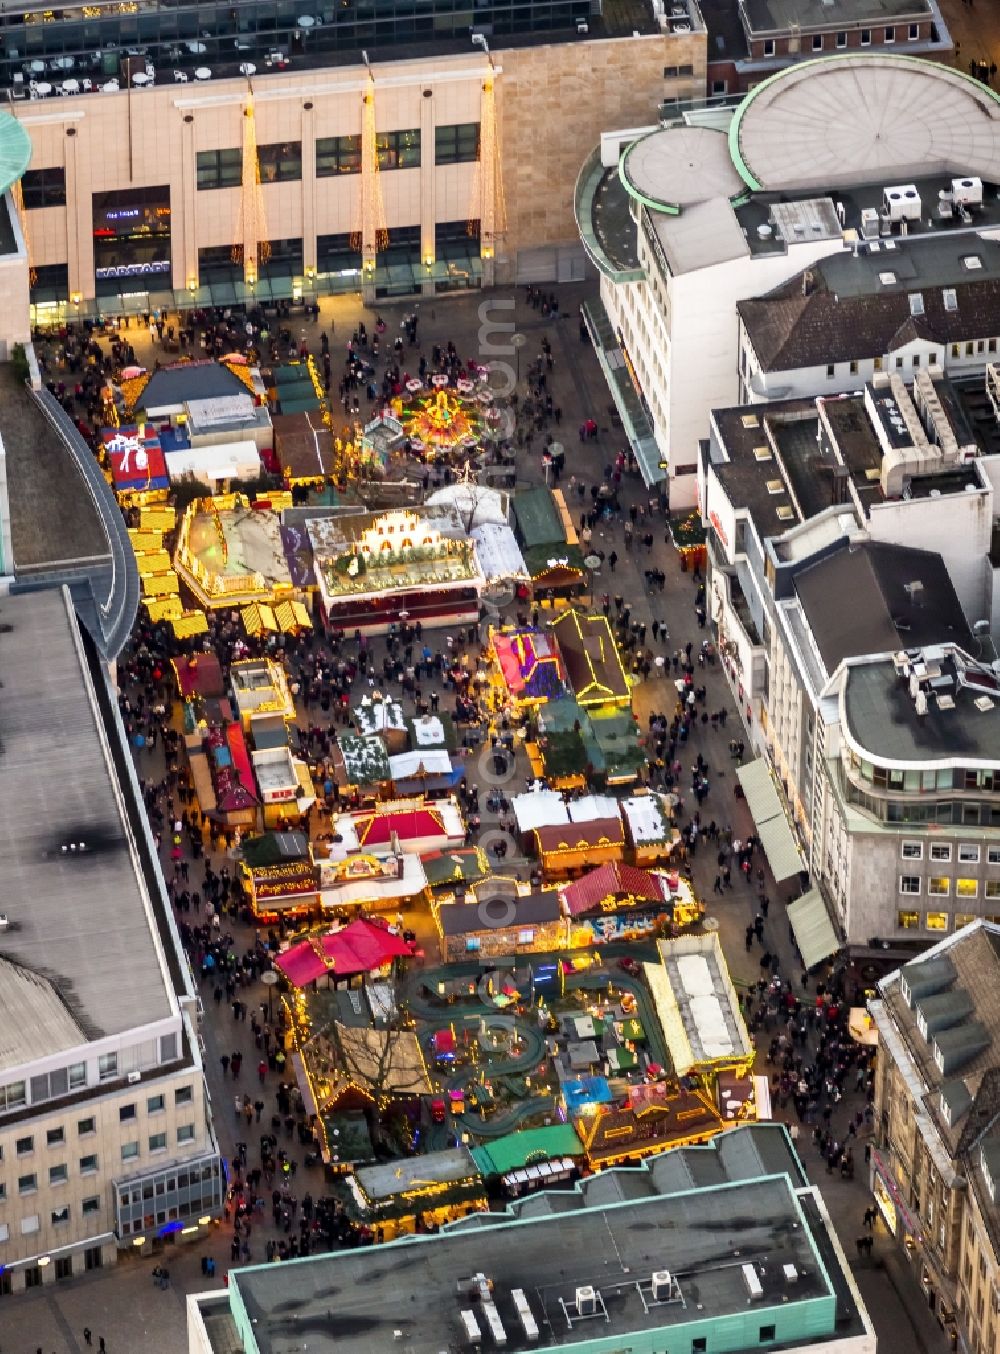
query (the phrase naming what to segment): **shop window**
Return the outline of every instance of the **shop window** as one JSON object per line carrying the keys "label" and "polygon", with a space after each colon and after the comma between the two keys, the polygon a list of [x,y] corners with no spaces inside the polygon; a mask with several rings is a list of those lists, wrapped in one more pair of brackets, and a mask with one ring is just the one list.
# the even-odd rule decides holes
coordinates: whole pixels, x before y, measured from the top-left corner
{"label": "shop window", "polygon": [[62,207],[66,205],[65,169],[61,166],[26,171],[21,180],[21,185],[25,209],[31,210],[49,207]]}
{"label": "shop window", "polygon": [[258,146],[258,159],[261,184],[302,180],[302,169],[301,143],[296,141],[289,141]]}
{"label": "shop window", "polygon": [[316,142],[316,177],[334,177],[343,174],[356,174],[361,172],[361,135],[356,135],[318,138]]}
{"label": "shop window", "polygon": [[978,880],[967,878],[957,878],[955,891],[956,897],[969,899],[978,897]]}
{"label": "shop window", "polygon": [[197,190],[201,191],[240,187],[242,180],[242,151],[239,147],[202,151],[197,153]]}
{"label": "shop window", "polygon": [[[93,242],[96,292],[100,297],[135,290],[137,280],[145,290],[154,289],[158,283],[169,287],[171,218],[169,186],[162,185],[93,194],[92,202]],[[107,1081],[117,1075],[117,1054],[106,1054],[101,1057],[101,1064],[109,1066],[112,1059],[115,1070],[102,1074]]]}
{"label": "shop window", "polygon": [[918,912],[914,910],[904,910],[902,909],[897,912],[897,927],[904,930],[915,929],[919,929],[920,923],[920,917]]}
{"label": "shop window", "polygon": [[435,162],[440,165],[477,161],[479,153],[480,123],[476,122],[438,126],[435,130]]}
{"label": "shop window", "polygon": [[931,876],[927,882],[927,891],[930,896],[935,896],[946,897],[950,895],[950,878],[941,876]]}
{"label": "shop window", "polygon": [[[34,1289],[42,1286],[42,1281],[41,1268],[37,1265],[33,1265],[26,1268],[24,1272],[26,1290]],[[37,1230],[37,1225],[33,1230]]]}
{"label": "shop window", "polygon": [[420,129],[408,129],[377,134],[376,143],[378,166],[381,171],[420,167]]}
{"label": "shop window", "polygon": [[103,1267],[103,1254],[100,1246],[86,1248],[84,1254],[85,1268],[88,1272]]}
{"label": "shop window", "polygon": [[317,235],[317,271],[321,274],[335,274],[345,276],[354,276],[360,273],[362,264],[361,252],[355,237],[348,233]]}
{"label": "shop window", "polygon": [[900,877],[899,888],[900,893],[906,895],[919,895],[921,890],[921,881],[919,876],[904,875]]}
{"label": "shop window", "polygon": [[932,931],[942,932],[948,929],[950,917],[948,913],[939,911],[937,912],[928,912],[925,917],[925,929]]}

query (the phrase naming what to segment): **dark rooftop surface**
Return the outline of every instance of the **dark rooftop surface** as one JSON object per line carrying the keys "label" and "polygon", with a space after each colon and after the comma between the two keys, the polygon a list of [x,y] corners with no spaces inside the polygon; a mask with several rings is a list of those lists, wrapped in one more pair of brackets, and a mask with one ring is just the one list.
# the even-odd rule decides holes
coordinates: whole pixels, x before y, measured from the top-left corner
{"label": "dark rooftop surface", "polygon": [[907,18],[917,19],[932,14],[927,0],[838,0],[835,5],[826,0],[742,0],[751,32],[784,32],[793,28],[801,29],[824,28],[865,23],[877,25],[887,22],[891,24]]}
{"label": "dark rooftop surface", "polygon": [[604,173],[595,192],[591,217],[594,230],[611,263],[620,271],[630,271],[639,267],[639,260],[636,225],[630,213],[630,200],[622,184],[616,165]]}
{"label": "dark rooftop surface", "polygon": [[779,463],[774,457],[769,438],[769,430],[785,419],[803,419],[815,426],[816,404],[814,399],[803,398],[777,401],[751,407],[741,406],[713,411],[713,418],[729,460],[714,463],[714,468],[722,485],[734,506],[748,509],[761,538],[780,534],[801,520],[795,508]]}
{"label": "dark rooftop surface", "polygon": [[739,61],[750,55],[745,32],[741,21],[736,0],[700,0],[700,7],[708,34],[708,45],[707,58],[709,62]]}
{"label": "dark rooftop surface", "polygon": [[869,419],[863,396],[852,395],[822,401],[823,414],[828,423],[861,504],[866,507],[882,498],[880,479],[882,451]]}
{"label": "dark rooftop surface", "polygon": [[[972,638],[951,579],[939,553],[874,542],[847,545],[798,571],[793,582],[828,673],[832,673],[844,658],[894,652],[900,649],[949,642],[974,649]],[[905,587],[916,580],[922,584],[919,601],[912,600]]]}
{"label": "dark rooftop surface", "polygon": [[983,710],[976,707],[974,694],[967,689],[956,691],[954,709],[940,710],[932,699],[925,715],[919,715],[906,685],[898,680],[892,661],[888,660],[849,667],[844,700],[848,727],[857,744],[881,760],[900,767],[908,763],[931,763],[980,759],[995,765],[1000,759],[1000,704]]}
{"label": "dark rooftop surface", "polygon": [[[493,1283],[493,1298],[510,1350],[571,1346],[596,1335],[628,1343],[630,1333],[682,1328],[692,1321],[747,1313],[748,1293],[741,1265],[754,1264],[764,1292],[751,1311],[755,1327],[761,1313],[778,1308],[787,1315],[799,1303],[832,1297],[835,1290],[816,1257],[805,1217],[786,1177],[763,1177],[724,1189],[644,1198],[619,1204],[391,1243],[377,1249],[231,1272],[230,1283],[244,1304],[261,1354],[276,1354],[307,1338],[312,1354],[365,1354],[399,1345],[413,1354],[438,1354],[441,1349],[465,1342],[460,1312],[472,1309],[487,1341],[489,1328],[479,1299],[462,1294],[461,1286],[480,1271]],[[599,1291],[607,1317],[598,1309],[598,1329],[575,1311],[576,1287],[590,1285]],[[668,1269],[679,1283],[681,1300],[653,1303],[650,1299],[650,1274]],[[812,1342],[842,1334],[833,1311],[817,1310],[808,1327]],[[511,1295],[518,1288],[524,1293],[541,1336],[527,1339]],[[798,1276],[793,1287],[785,1283],[783,1265],[794,1264]]]}
{"label": "dark rooftop surface", "polygon": [[16,377],[9,362],[0,364],[0,431],[6,455],[6,470],[14,564],[18,573],[105,559],[111,553],[102,521],[79,471],[48,420]]}
{"label": "dark rooftop surface", "polygon": [[177,363],[154,372],[145,386],[141,396],[141,403],[147,410],[194,400],[213,399],[249,393],[245,384],[226,367],[215,361]]}

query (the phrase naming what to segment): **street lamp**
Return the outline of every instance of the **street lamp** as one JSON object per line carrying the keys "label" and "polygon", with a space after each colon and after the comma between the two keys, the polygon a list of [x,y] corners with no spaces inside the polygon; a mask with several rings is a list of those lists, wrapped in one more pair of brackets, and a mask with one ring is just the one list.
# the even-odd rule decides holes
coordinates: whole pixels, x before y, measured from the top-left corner
{"label": "street lamp", "polygon": [[516,383],[519,384],[520,378],[520,352],[526,341],[526,334],[519,332],[513,335],[511,341],[515,350],[516,358]]}
{"label": "street lamp", "polygon": [[261,975],[261,981],[267,987],[268,1007],[268,1024],[272,1024],[272,993],[273,987],[278,983],[278,975],[273,969],[265,972]]}
{"label": "street lamp", "polygon": [[590,605],[593,609],[595,576],[600,569],[602,561],[599,555],[594,553],[586,555],[583,562],[590,576]]}

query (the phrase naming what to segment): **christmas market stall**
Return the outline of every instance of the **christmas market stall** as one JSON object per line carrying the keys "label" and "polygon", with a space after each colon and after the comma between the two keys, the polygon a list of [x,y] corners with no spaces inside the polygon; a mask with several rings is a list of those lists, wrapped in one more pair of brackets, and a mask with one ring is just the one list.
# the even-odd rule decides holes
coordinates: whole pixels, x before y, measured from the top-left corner
{"label": "christmas market stall", "polygon": [[308,840],[302,832],[269,832],[242,842],[238,871],[241,887],[255,922],[269,924],[283,918],[302,916],[316,912],[319,900],[319,870],[313,861]]}
{"label": "christmas market stall", "polygon": [[474,547],[456,514],[434,509],[396,509],[378,514],[365,512],[308,520],[323,619],[329,627],[369,635],[384,633],[402,620],[419,620],[424,627],[455,626],[478,619],[479,600],[485,581]]}
{"label": "christmas market stall", "polygon": [[697,510],[684,514],[676,514],[670,517],[668,525],[671,539],[679,555],[682,572],[700,570],[704,576],[706,566],[706,529]]}
{"label": "christmas market stall", "polygon": [[541,862],[543,878],[548,881],[565,879],[593,866],[623,859],[624,849],[624,830],[620,815],[570,822],[564,825],[540,827],[534,833],[536,852]]}
{"label": "christmas market stall", "polygon": [[224,685],[221,666],[217,655],[211,651],[190,656],[181,656],[171,660],[180,698],[186,702],[198,697],[215,698],[223,697]]}
{"label": "christmas market stall", "polygon": [[441,902],[464,902],[471,887],[489,875],[491,867],[485,851],[480,846],[469,846],[447,851],[439,851],[425,854],[421,858],[427,881],[427,899],[436,898]]}
{"label": "christmas market stall", "polygon": [[516,880],[491,877],[471,887],[466,903],[433,901],[432,912],[438,932],[442,959],[444,963],[459,962],[472,956],[492,957],[525,953],[555,951],[567,944],[569,933],[558,893],[555,889],[531,892]]}
{"label": "christmas market stall", "polygon": [[647,868],[666,863],[672,856],[680,837],[674,825],[671,797],[653,792],[622,799],[620,806],[626,829],[632,863]]}
{"label": "christmas market stall", "polygon": [[459,1143],[457,1147],[359,1168],[341,1186],[340,1193],[348,1198],[347,1211],[351,1219],[376,1231],[379,1239],[386,1241],[448,1223],[475,1211],[484,1211],[489,1207],[480,1171],[469,1148]]}
{"label": "christmas market stall", "polygon": [[390,755],[406,750],[409,743],[409,723],[403,713],[402,704],[388,696],[376,692],[370,695],[366,694],[352,711],[353,723],[361,735],[379,735],[383,740]]}
{"label": "christmas market stall", "polygon": [[296,718],[295,703],[290,691],[286,674],[282,664],[266,658],[234,662],[229,670],[234,699],[245,730],[250,731],[256,717],[277,715],[290,722]]}
{"label": "christmas market stall", "polygon": [[422,895],[426,888],[426,875],[419,855],[398,852],[382,855],[366,852],[347,854],[318,842],[314,852],[319,872],[321,905],[325,911],[339,913],[341,909],[387,910],[396,913]]}
{"label": "christmas market stall", "polygon": [[411,957],[413,950],[412,945],[386,926],[365,917],[358,917],[342,928],[322,935],[312,935],[283,951],[276,957],[275,964],[294,987],[303,988],[324,976],[331,981],[340,981],[378,972],[388,973],[397,959]]}
{"label": "christmas market stall", "polygon": [[339,790],[341,799],[358,806],[375,801],[381,796],[390,794],[391,772],[385,742],[379,734],[354,734],[340,730],[332,752],[333,778]]}
{"label": "christmas market stall", "polygon": [[515,1197],[540,1189],[545,1189],[572,1181],[578,1177],[583,1157],[583,1146],[572,1123],[555,1123],[550,1125],[524,1129],[481,1144],[472,1149],[472,1157],[488,1187],[499,1185],[506,1197]]}
{"label": "christmas market stall", "polygon": [[550,622],[549,631],[558,643],[572,691],[579,705],[585,708],[600,707],[630,707],[631,695],[628,681],[608,618],[602,614],[586,614],[570,607]]}
{"label": "christmas market stall", "polygon": [[586,584],[583,556],[572,521],[561,492],[541,485],[518,492],[513,501],[516,537],[522,553],[536,600],[547,594],[567,598],[583,590]]}
{"label": "christmas market stall", "polygon": [[714,1137],[724,1125],[713,1102],[703,1092],[673,1080],[663,1079],[626,1087],[610,1103],[597,1105],[592,1113],[580,1115],[574,1121],[582,1141],[588,1166],[594,1170],[633,1163],[672,1147],[702,1143]]}
{"label": "christmas market stall", "polygon": [[229,494],[192,500],[182,514],[174,557],[174,568],[203,608],[208,610],[241,606],[256,602],[270,604],[292,597],[294,590],[282,539],[279,515],[269,509],[256,509],[243,494]]}
{"label": "christmas market stall", "polygon": [[345,852],[364,851],[382,855],[398,850],[408,854],[422,854],[465,844],[465,825],[457,801],[452,798],[426,803],[420,797],[385,802],[371,809],[337,815],[331,829],[340,838]]}
{"label": "christmas market stall", "polygon": [[446,749],[442,748],[430,750],[417,750],[396,754],[389,758],[390,773],[395,793],[399,796],[446,794],[456,789],[466,779],[466,768],[462,761],[454,763]]}
{"label": "christmas market stall", "polygon": [[491,630],[489,638],[489,655],[492,660],[498,693],[502,705],[517,713],[534,706],[557,700],[566,694],[566,683],[563,662],[558,646],[547,631],[526,627]]}
{"label": "christmas market stall", "polygon": [[655,932],[657,925],[672,919],[672,910],[661,878],[620,862],[610,862],[589,872],[559,889],[563,906],[570,919],[573,945],[589,945],[648,936]]}
{"label": "christmas market stall", "polygon": [[169,489],[170,480],[159,437],[154,427],[145,424],[114,428],[105,428],[102,434],[102,455],[106,462],[112,485],[120,503],[126,506],[150,504],[165,500]]}
{"label": "christmas market stall", "polygon": [[310,811],[317,798],[308,765],[302,759],[294,757],[289,747],[285,745],[254,750],[250,755],[263,809],[264,827],[282,829],[292,826]]}
{"label": "christmas market stall", "polygon": [[273,416],[274,450],[283,480],[290,489],[321,484],[337,473],[333,434],[317,411],[305,411],[292,414],[277,414]]}
{"label": "christmas market stall", "polygon": [[752,1068],[754,1051],[717,933],[690,935],[658,941],[659,962],[643,964],[646,980],[652,994],[674,1068],[679,1077],[695,1078],[715,1097],[714,1079],[724,1070],[744,1075]]}
{"label": "christmas market stall", "polygon": [[[192,777],[201,812],[219,826],[229,829],[257,826],[259,805],[253,773],[241,725],[235,720],[223,718],[221,722],[198,727],[184,738]],[[228,709],[228,702],[222,701],[219,705]]]}

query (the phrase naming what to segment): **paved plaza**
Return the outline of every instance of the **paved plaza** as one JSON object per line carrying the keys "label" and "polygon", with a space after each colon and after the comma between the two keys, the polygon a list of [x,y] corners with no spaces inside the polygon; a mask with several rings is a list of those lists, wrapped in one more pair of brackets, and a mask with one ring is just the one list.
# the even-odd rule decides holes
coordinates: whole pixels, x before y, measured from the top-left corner
{"label": "paved plaza", "polygon": [[[186,1349],[184,1295],[213,1286],[202,1277],[201,1259],[210,1253],[216,1260],[215,1287],[223,1285],[230,1260],[230,1229],[220,1225],[210,1247],[176,1245],[150,1260],[124,1255],[116,1269],[91,1274],[18,1297],[0,1305],[0,1354],[75,1354],[86,1349],[84,1328],[92,1330],[94,1349],[103,1335],[108,1354],[165,1354]],[[544,318],[523,296],[474,296],[420,303],[421,345],[453,340],[462,356],[481,358],[481,305],[516,299],[515,312],[493,308],[494,320],[513,313],[518,331],[527,335],[520,362],[532,361],[546,337],[555,355],[550,388],[563,413],[561,435],[567,451],[562,488],[574,477],[589,486],[601,483],[604,469],[624,443],[609,409],[610,399],[591,347],[580,338],[578,311],[586,286],[559,287],[560,318]],[[595,582],[595,593],[621,593],[632,604],[634,620],[667,625],[668,637],[652,644],[655,652],[666,654],[705,637],[695,618],[696,580],[681,571],[661,517],[656,520],[652,550],[626,550],[620,523],[595,527],[593,547],[618,556],[613,578],[607,562]],[[944,1335],[925,1306],[916,1279],[879,1222],[872,1257],[856,1263],[855,1273],[886,1354],[934,1354],[945,1349]],[[219,1142],[227,1159],[248,1131],[234,1114],[234,1091],[257,1093],[257,1058],[249,1024],[235,1022],[228,1003],[212,1000],[211,984],[203,984],[205,1061]],[[739,732],[739,716],[720,665],[698,673],[708,689],[706,710],[728,709],[727,728],[697,727],[682,755],[688,763],[701,751],[709,767],[711,793],[701,812],[744,838],[753,828],[747,808],[733,796],[735,777],[728,741]],[[713,897],[716,855],[708,844],[691,860],[696,891],[716,919],[734,981],[742,989],[759,979],[761,947],[747,951],[743,936],[757,909],[756,889],[738,877],[732,891]],[[860,1146],[854,1180],[828,1175],[805,1127],[797,1143],[807,1168],[821,1186],[851,1265],[870,1195]],[[362,317],[371,332],[376,316],[351,298],[325,302],[317,322],[292,321],[315,352],[325,329],[335,353]],[[765,883],[771,902],[764,943],[780,960],[780,973],[801,988],[782,906],[789,896],[769,876]],[[634,710],[643,730],[652,711],[673,711],[677,693],[669,679],[642,681],[635,691]],[[323,1193],[322,1169],[305,1165],[303,1149],[290,1139],[284,1146],[297,1163],[296,1192]],[[430,957],[437,947],[427,909],[405,915]],[[518,462],[518,485],[544,481],[538,446]],[[253,1225],[252,1260],[263,1261],[265,1242],[277,1235],[266,1214]],[[129,335],[140,362],[152,364],[156,356],[146,331],[134,325]],[[622,504],[648,504],[651,496],[637,477],[626,477]],[[140,777],[148,781],[163,775],[161,754],[137,753]],[[862,1100],[850,1093],[838,1107],[833,1126],[840,1136]],[[219,1058],[238,1049],[245,1057],[242,1083],[225,1074]],[[516,793],[528,783],[529,769],[522,751],[506,793]],[[650,594],[643,574],[652,567],[666,571],[666,590]],[[239,922],[226,920],[239,949],[253,944],[253,933]],[[381,307],[390,334],[412,305]],[[599,426],[596,441],[580,442],[576,429],[589,418]],[[159,1289],[150,1273],[156,1263],[169,1267],[170,1287]],[[243,989],[240,999],[267,1005],[265,988]],[[267,1076],[265,1121],[271,1118],[276,1076]],[[477,759],[468,760],[469,780],[477,781]],[[384,652],[384,640],[375,640],[376,663]],[[512,862],[526,878],[528,863]],[[757,1070],[767,1076],[762,1050]],[[430,632],[430,643],[443,641],[438,632]]]}

